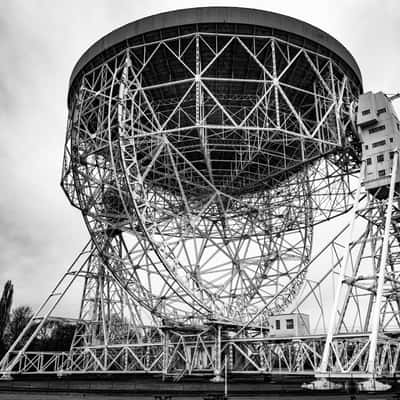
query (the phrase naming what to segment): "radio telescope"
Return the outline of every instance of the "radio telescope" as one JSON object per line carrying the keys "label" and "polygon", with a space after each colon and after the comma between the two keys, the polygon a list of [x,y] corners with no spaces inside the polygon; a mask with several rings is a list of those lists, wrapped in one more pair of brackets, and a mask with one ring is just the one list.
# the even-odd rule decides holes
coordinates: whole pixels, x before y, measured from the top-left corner
{"label": "radio telescope", "polygon": [[283,311],[297,293],[304,278],[304,267],[310,259],[314,225],[348,210],[349,179],[358,162],[357,144],[350,127],[351,104],[361,90],[361,79],[357,65],[347,50],[334,39],[303,22],[261,11],[230,8],[206,8],[183,10],[149,17],[116,30],[91,47],[79,61],[72,74],[69,93],[69,118],[62,185],[72,204],[80,209],[107,271],[132,301],[153,318],[184,321],[216,319],[242,324],[255,319],[261,322],[269,315]]}
{"label": "radio telescope", "polygon": [[[73,69],[68,92],[68,123],[61,185],[72,205],[81,211],[91,237],[88,244],[0,362],[4,379],[15,373],[142,374],[174,378],[197,376],[219,382],[231,376],[296,376],[307,390],[356,389],[362,391],[389,390],[400,370],[400,303],[398,285],[400,273],[400,175],[399,170],[400,122],[391,102],[400,96],[363,91],[360,71],[353,57],[339,42],[315,27],[283,15],[242,8],[211,7],[173,11],[135,21],[108,34],[89,48]],[[30,351],[34,338],[42,334],[46,322],[52,322],[54,309],[77,277],[83,278],[83,296],[69,353]],[[341,230],[316,237],[317,225],[351,211],[335,221]]]}

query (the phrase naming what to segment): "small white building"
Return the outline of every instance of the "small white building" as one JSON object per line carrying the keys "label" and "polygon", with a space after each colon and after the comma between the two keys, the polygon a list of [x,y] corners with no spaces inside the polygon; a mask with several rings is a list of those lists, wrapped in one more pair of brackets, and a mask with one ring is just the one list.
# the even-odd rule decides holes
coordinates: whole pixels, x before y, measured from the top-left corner
{"label": "small white building", "polygon": [[[357,122],[358,132],[362,146],[362,158],[366,163],[366,167],[364,179],[365,188],[374,194],[377,193],[378,197],[382,198],[387,196],[388,190],[384,188],[390,184],[391,174],[393,161],[394,151],[400,147],[400,124],[391,102],[389,98],[382,92],[374,93],[368,92],[361,95],[359,99],[357,115]],[[396,182],[400,182],[400,171],[398,168]]]}
{"label": "small white building", "polygon": [[280,337],[301,336],[308,335],[310,334],[310,330],[309,315],[301,313],[293,313],[291,314],[282,314],[273,316],[269,318],[270,332],[270,336]]}

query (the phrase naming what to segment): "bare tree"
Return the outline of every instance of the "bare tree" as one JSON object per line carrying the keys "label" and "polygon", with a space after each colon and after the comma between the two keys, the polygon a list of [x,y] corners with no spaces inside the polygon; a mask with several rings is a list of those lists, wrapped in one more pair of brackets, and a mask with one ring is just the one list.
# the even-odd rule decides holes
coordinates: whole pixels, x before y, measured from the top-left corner
{"label": "bare tree", "polygon": [[[27,306],[19,306],[12,311],[9,323],[7,326],[5,333],[6,344],[9,346],[16,340],[22,331],[28,323],[32,317],[33,313],[31,307]],[[22,345],[27,338],[31,332],[27,332],[26,336],[21,340],[19,345]]]}
{"label": "bare tree", "polygon": [[6,328],[10,318],[10,311],[12,303],[13,293],[13,285],[9,279],[5,284],[0,301],[0,354],[3,354],[5,350],[4,335]]}

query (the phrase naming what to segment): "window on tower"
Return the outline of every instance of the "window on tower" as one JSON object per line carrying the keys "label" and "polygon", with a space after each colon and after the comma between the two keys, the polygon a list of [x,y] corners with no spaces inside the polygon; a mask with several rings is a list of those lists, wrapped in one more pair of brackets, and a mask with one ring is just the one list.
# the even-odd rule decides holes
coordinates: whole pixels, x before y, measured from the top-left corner
{"label": "window on tower", "polygon": [[369,133],[371,134],[381,131],[385,130],[385,125],[383,125],[373,128],[369,129]]}
{"label": "window on tower", "polygon": [[380,146],[384,146],[386,143],[386,141],[384,140],[380,140],[382,141],[374,142],[372,145],[373,148],[380,147]]}
{"label": "window on tower", "polygon": [[292,319],[287,319],[286,322],[286,329],[294,329],[294,320]]}
{"label": "window on tower", "polygon": [[386,108],[382,108],[377,110],[377,115],[379,116],[381,114],[386,112]]}

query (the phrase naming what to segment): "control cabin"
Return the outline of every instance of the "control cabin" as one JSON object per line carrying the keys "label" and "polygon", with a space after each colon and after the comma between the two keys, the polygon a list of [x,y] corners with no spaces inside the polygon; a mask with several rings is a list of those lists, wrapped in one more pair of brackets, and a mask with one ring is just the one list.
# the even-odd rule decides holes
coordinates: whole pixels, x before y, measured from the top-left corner
{"label": "control cabin", "polygon": [[[366,163],[364,182],[365,188],[373,194],[381,198],[387,197],[390,183],[394,152],[396,149],[400,148],[400,124],[391,102],[389,98],[382,92],[374,93],[368,92],[360,96],[359,101],[357,115],[357,122],[358,132],[362,145],[362,158]],[[400,181],[400,168],[397,171],[396,183]]]}
{"label": "control cabin", "polygon": [[310,334],[310,330],[309,315],[301,313],[294,313],[290,314],[284,314],[272,316],[269,318],[270,328],[270,336],[281,337],[306,336]]}

